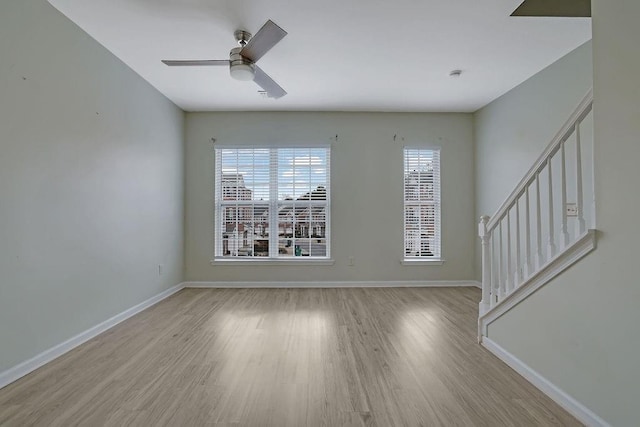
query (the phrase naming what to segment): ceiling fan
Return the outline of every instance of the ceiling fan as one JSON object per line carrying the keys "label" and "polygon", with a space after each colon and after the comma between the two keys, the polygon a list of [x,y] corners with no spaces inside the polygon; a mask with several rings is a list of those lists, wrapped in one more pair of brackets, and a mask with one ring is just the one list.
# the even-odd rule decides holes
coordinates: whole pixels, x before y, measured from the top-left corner
{"label": "ceiling fan", "polygon": [[238,80],[247,81],[252,80],[265,91],[268,97],[277,99],[288,93],[260,68],[256,65],[257,61],[287,35],[285,31],[272,21],[268,20],[253,37],[249,32],[242,30],[235,31],[234,35],[240,46],[230,50],[230,60],[162,60],[163,63],[169,66],[229,66],[231,76]]}

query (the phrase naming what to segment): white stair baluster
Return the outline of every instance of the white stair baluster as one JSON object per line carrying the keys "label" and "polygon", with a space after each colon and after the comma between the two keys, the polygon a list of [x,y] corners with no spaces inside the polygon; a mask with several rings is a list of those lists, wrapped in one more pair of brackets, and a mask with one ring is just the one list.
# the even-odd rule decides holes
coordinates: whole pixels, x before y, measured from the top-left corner
{"label": "white stair baluster", "polygon": [[487,224],[489,220],[489,216],[482,216],[480,220],[479,229],[479,235],[481,239],[482,251],[482,301],[480,302],[479,311],[480,315],[481,315],[487,312],[490,306],[491,282],[491,262],[489,245],[490,241],[490,235],[487,229]]}
{"label": "white stair baluster", "polygon": [[513,279],[512,258],[511,235],[511,230],[510,209],[508,209],[506,214],[507,240],[507,247],[506,260],[507,264],[506,273],[506,292],[511,293],[513,286]]}
{"label": "white stair baluster", "polygon": [[560,147],[561,159],[561,216],[562,220],[561,225],[561,246],[563,250],[569,246],[570,238],[567,225],[567,214],[566,210],[567,204],[567,191],[566,168],[565,145],[565,141],[563,140]]}
{"label": "white stair baluster", "polygon": [[505,285],[505,275],[503,272],[503,260],[504,262],[503,253],[503,233],[502,220],[500,220],[499,225],[499,265],[498,263],[499,271],[499,288],[498,301],[502,300],[506,296]]}
{"label": "white stair baluster", "polygon": [[531,257],[530,220],[530,215],[529,186],[527,185],[525,192],[525,259],[523,265],[524,272],[523,277],[529,277],[532,271]]}
{"label": "white stair baluster", "polygon": [[575,238],[576,240],[586,232],[586,226],[584,217],[583,196],[584,198],[583,189],[582,164],[581,153],[581,144],[580,123],[576,123],[575,127],[576,139],[576,192],[577,198],[576,202],[577,208],[576,235]]}
{"label": "white stair baluster", "polygon": [[540,179],[539,174],[536,174],[535,182],[536,184],[536,218],[537,248],[536,247],[537,268],[539,269],[543,266],[545,262],[543,253],[542,248],[542,223],[541,202],[540,183]]}
{"label": "white stair baluster", "polygon": [[521,254],[520,223],[520,218],[519,199],[516,199],[515,206],[516,224],[515,229],[516,235],[515,246],[516,244],[515,259],[514,286],[514,289],[518,287],[522,281],[521,258]]}
{"label": "white stair baluster", "polygon": [[499,279],[496,267],[497,264],[495,254],[495,245],[494,230],[491,231],[490,245],[491,255],[491,291],[490,308],[494,307],[497,303],[499,292]]}
{"label": "white stair baluster", "polygon": [[550,261],[554,257],[556,252],[555,237],[554,235],[555,231],[554,227],[553,202],[553,183],[551,157],[547,160],[548,180],[548,217],[549,221],[548,228],[548,250],[547,257]]}

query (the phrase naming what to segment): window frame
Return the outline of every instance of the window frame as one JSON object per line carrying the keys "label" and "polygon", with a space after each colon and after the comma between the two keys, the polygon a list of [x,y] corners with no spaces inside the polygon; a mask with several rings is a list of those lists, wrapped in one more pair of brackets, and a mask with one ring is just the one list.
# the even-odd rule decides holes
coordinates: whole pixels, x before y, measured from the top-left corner
{"label": "window frame", "polygon": [[[442,150],[440,146],[418,145],[403,146],[402,154],[403,204],[402,202],[403,220],[403,251],[401,261],[402,265],[422,265],[426,264],[441,265],[445,262],[442,251]],[[433,193],[434,200],[429,202],[420,200],[412,201],[407,201],[407,163],[408,161],[407,156],[409,151],[427,151],[432,158],[437,153],[437,161],[435,169],[435,174],[432,180],[433,184]],[[407,210],[407,205],[418,207],[419,209],[423,206],[433,206],[434,213],[433,224],[434,231],[432,241],[435,241],[436,247],[433,256],[426,256],[416,255],[408,256],[407,251],[408,247]],[[418,228],[420,236],[417,238],[420,249],[428,240],[428,238],[422,238],[421,221],[418,219]]]}
{"label": "window frame", "polygon": [[[253,264],[276,265],[290,264],[303,265],[331,265],[335,262],[331,258],[331,148],[329,144],[302,145],[298,144],[292,145],[287,144],[273,145],[223,145],[215,144],[214,149],[214,254],[211,264]],[[266,150],[269,158],[268,173],[269,200],[264,201],[256,200],[232,200],[226,201],[219,196],[224,192],[222,181],[223,171],[221,154],[223,150]],[[264,205],[269,216],[268,225],[269,232],[268,239],[269,252],[267,256],[237,256],[223,255],[223,223],[224,207],[233,205],[239,207],[245,205],[253,207]],[[309,184],[308,199],[279,200],[279,190],[283,187],[279,177],[279,158],[280,150],[292,150],[295,157],[295,149],[303,152],[318,149],[325,150],[324,156],[325,160],[322,167],[326,168],[325,182],[316,185],[325,187],[325,199],[313,200],[313,180]],[[287,239],[279,234],[281,218],[279,214],[282,207],[295,205],[309,207],[309,216],[313,217],[313,206],[320,206],[324,208],[324,234],[320,237],[312,237],[311,230],[308,230],[308,237],[298,237],[292,236],[292,240],[300,238],[309,240],[309,248],[308,255],[283,255],[279,253],[280,240]],[[325,255],[317,256],[310,255],[312,240],[317,238],[325,241]],[[308,223],[309,228],[314,222],[312,218]],[[255,238],[250,241],[255,248]],[[251,220],[255,223],[257,219],[252,216]],[[314,165],[309,164],[309,169]]]}

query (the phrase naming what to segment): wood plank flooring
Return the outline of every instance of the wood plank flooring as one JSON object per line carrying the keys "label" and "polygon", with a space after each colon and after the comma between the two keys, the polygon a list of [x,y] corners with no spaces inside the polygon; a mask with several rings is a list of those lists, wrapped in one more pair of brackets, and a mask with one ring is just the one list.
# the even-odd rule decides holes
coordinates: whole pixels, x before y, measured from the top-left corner
{"label": "wood plank flooring", "polygon": [[468,288],[354,288],[338,289],[186,289],[121,324],[0,391],[0,426],[461,426],[512,426],[581,425],[571,416],[475,342],[479,290]]}

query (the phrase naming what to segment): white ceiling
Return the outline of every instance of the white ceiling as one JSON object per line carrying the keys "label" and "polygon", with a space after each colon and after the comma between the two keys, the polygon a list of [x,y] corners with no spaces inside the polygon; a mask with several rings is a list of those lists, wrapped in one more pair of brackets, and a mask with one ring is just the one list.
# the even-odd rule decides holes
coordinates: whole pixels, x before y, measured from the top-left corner
{"label": "white ceiling", "polygon": [[[508,16],[522,0],[132,0],[49,0],[52,4],[179,106],[188,111],[253,110],[473,112],[514,87],[591,38],[590,18],[516,18]],[[290,33],[259,61],[259,65],[289,93],[279,100],[261,98],[255,83],[232,80],[226,67],[166,67],[161,59],[228,59],[228,50],[237,46],[232,32],[241,28],[255,34],[268,18]],[[449,72],[455,68],[464,71],[459,79],[449,78]]]}

